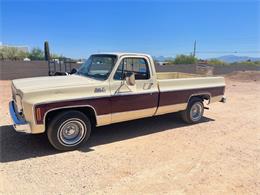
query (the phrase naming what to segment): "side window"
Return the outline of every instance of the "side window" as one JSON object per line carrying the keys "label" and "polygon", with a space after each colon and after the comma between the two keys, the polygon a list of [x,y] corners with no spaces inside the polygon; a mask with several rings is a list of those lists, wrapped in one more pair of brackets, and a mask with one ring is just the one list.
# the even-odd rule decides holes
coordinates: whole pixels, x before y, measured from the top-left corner
{"label": "side window", "polygon": [[135,79],[138,80],[145,80],[150,78],[150,73],[147,61],[143,58],[124,58],[121,62],[114,76],[114,79],[117,80],[122,80],[125,74],[126,75],[131,75],[133,72],[135,75]]}

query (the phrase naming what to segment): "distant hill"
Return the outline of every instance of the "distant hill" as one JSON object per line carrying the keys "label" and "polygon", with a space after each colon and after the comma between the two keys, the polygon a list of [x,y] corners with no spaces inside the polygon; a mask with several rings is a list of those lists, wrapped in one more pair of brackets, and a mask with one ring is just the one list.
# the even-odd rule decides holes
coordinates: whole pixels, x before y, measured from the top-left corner
{"label": "distant hill", "polygon": [[[252,61],[260,61],[260,57],[254,57],[244,56],[228,55],[224,55],[226,56],[222,56],[214,58],[209,58],[212,59],[217,59],[223,61],[227,63],[240,62],[251,60]],[[154,59],[160,62],[163,62],[167,60],[174,60],[174,58],[173,57],[157,56],[153,56]]]}
{"label": "distant hill", "polygon": [[153,56],[153,59],[160,62],[163,62],[167,60],[174,60],[174,58],[172,57],[158,56]]}
{"label": "distant hill", "polygon": [[249,61],[247,60],[256,61],[260,61],[260,58],[251,57],[247,56],[243,56],[229,55],[224,55],[226,56],[217,57],[216,59],[229,63],[238,62]]}

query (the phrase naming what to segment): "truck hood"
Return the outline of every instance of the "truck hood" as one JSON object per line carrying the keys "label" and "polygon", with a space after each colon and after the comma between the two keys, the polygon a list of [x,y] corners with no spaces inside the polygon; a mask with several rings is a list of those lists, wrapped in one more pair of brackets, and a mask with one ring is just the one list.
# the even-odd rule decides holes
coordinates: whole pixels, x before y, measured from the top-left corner
{"label": "truck hood", "polygon": [[67,76],[53,76],[28,78],[20,79],[13,80],[13,86],[16,90],[21,92],[22,93],[26,93],[31,92],[48,90],[58,88],[64,88],[68,87],[77,86],[97,84],[103,81],[101,81],[85,77],[77,75],[69,75]]}

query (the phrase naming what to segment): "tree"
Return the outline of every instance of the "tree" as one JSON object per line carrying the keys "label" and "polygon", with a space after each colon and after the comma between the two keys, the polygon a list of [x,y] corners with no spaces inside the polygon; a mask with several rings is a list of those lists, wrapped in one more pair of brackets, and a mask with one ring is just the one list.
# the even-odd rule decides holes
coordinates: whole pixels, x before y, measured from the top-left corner
{"label": "tree", "polygon": [[17,54],[16,55],[16,59],[18,60],[22,60],[28,57],[29,54],[27,54],[29,53],[21,50],[18,50]]}
{"label": "tree", "polygon": [[28,57],[28,53],[22,50],[15,47],[7,47],[5,46],[0,49],[0,58],[3,60],[22,60],[27,57]]}
{"label": "tree", "polygon": [[29,56],[30,59],[33,60],[44,60],[44,52],[39,48],[33,48],[30,53]]}

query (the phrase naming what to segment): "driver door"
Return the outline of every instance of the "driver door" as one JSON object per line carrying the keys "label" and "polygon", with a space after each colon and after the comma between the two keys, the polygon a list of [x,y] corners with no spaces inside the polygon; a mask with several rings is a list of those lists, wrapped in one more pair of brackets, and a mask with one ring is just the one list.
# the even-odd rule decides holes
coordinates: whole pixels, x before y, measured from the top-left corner
{"label": "driver door", "polygon": [[[111,96],[111,107],[112,115],[111,122],[113,123],[130,120],[146,117],[153,116],[157,108],[158,94],[158,89],[156,84],[156,80],[152,77],[151,72],[150,65],[147,58],[143,57],[124,57],[121,61],[113,77],[110,82]],[[135,79],[135,83],[130,85],[130,84],[126,82],[126,77],[134,74]]]}

